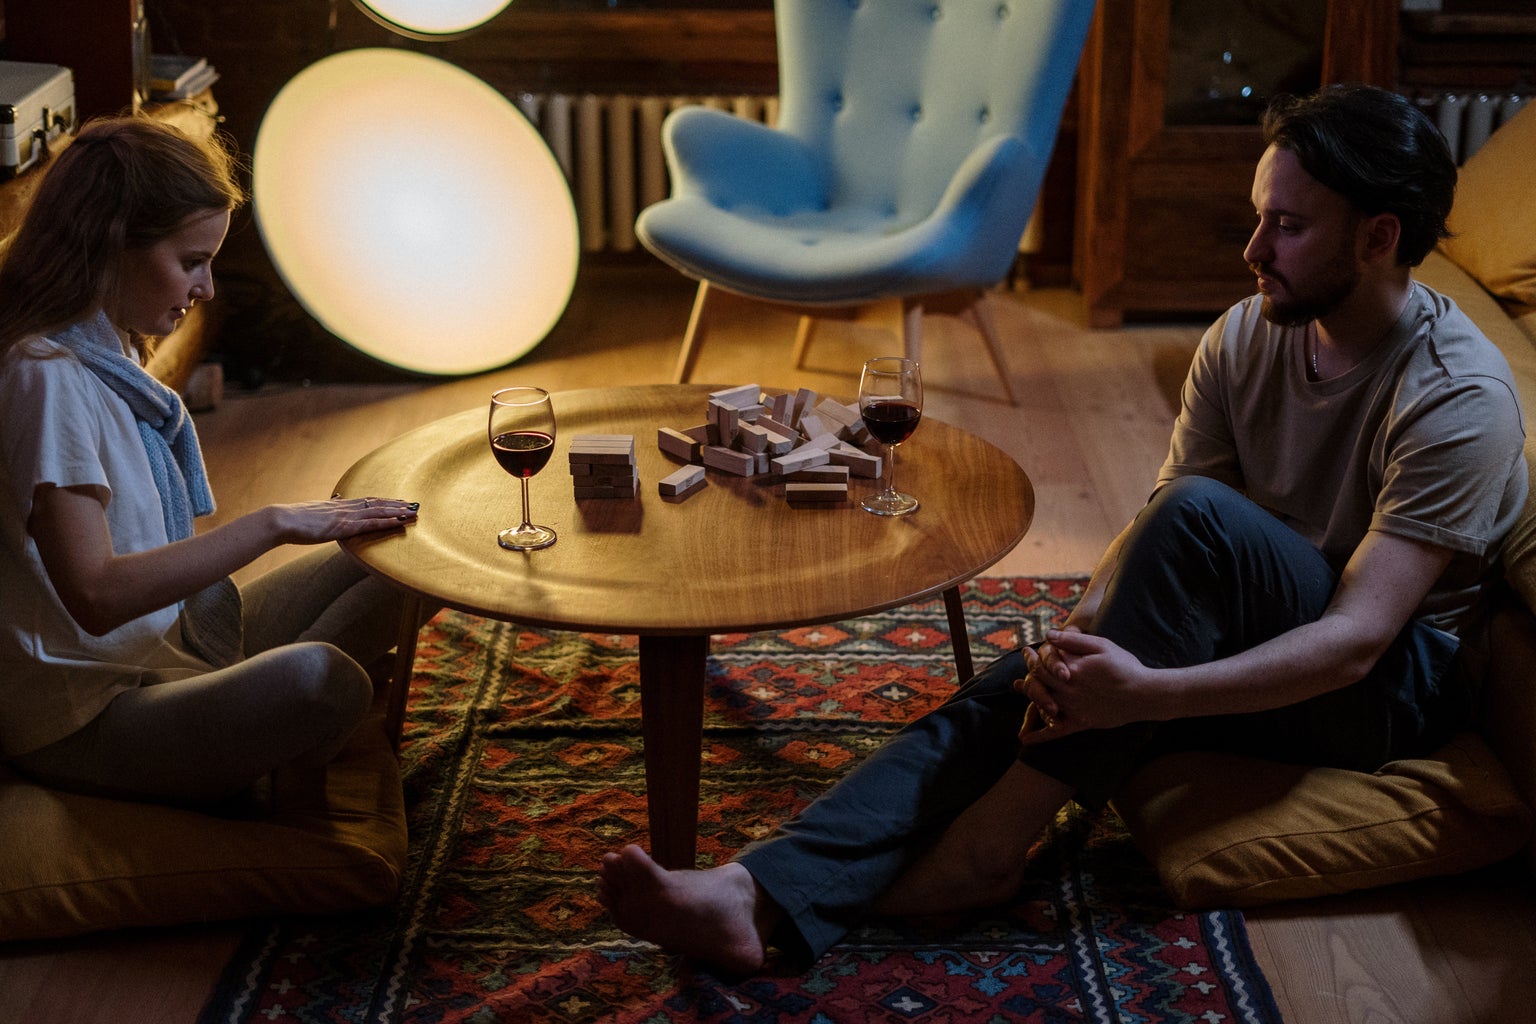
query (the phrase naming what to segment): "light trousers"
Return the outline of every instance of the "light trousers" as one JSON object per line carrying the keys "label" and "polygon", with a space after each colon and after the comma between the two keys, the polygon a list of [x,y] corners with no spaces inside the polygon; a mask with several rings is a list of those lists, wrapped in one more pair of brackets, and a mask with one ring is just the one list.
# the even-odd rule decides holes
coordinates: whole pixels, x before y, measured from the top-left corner
{"label": "light trousers", "polygon": [[211,803],[233,796],[275,770],[289,766],[319,766],[331,760],[363,718],[372,702],[372,685],[364,666],[392,648],[403,607],[402,594],[366,573],[334,545],[326,545],[264,575],[241,589],[246,659],[227,667],[183,678],[168,678],[118,694],[98,716],[74,733],[46,747],[12,759],[13,766],[38,781],[61,789],[187,805]]}

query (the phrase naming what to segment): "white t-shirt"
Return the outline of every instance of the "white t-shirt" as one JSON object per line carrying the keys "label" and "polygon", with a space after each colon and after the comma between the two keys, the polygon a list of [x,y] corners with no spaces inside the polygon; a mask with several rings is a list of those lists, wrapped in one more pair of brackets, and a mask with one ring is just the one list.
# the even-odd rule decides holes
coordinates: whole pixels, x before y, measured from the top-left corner
{"label": "white t-shirt", "polygon": [[157,610],[97,638],[83,631],[59,602],[26,527],[38,487],[92,487],[102,498],[115,554],[127,554],[167,544],[162,507],[134,418],[127,405],[65,349],[41,338],[15,345],[0,358],[0,528],[0,756],[25,753],[61,739],[93,719],[118,692],[137,686],[156,671],[182,667],[206,672],[208,666],[181,649],[176,606]]}
{"label": "white t-shirt", "polygon": [[1314,382],[1306,376],[1304,328],[1283,328],[1262,319],[1258,296],[1235,305],[1205,333],[1184,386],[1182,407],[1159,484],[1187,474],[1214,477],[1242,491],[1318,547],[1338,572],[1369,530],[1375,530],[1449,548],[1454,558],[1417,613],[1433,625],[1468,639],[1481,626],[1483,586],[1498,573],[1502,542],[1524,504],[1527,489],[1522,412],[1506,359],[1451,300],[1417,283],[1397,323],[1365,360],[1337,378]]}

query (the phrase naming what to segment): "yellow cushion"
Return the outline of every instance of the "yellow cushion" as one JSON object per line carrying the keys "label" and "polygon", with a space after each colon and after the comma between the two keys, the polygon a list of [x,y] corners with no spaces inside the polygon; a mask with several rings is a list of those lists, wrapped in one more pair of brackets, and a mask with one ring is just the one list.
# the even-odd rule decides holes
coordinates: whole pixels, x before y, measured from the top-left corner
{"label": "yellow cushion", "polygon": [[1394,761],[1373,774],[1284,764],[1222,754],[1188,753],[1160,757],[1140,770],[1114,802],[1137,843],[1154,864],[1163,883],[1178,905],[1239,907],[1332,894],[1468,870],[1503,859],[1520,849],[1531,831],[1531,813],[1514,790],[1505,770],[1480,738],[1465,732],[1427,759]]}
{"label": "yellow cushion", "polygon": [[326,813],[276,812],[265,821],[232,820],[181,809],[65,793],[38,786],[0,768],[0,941],[52,938],[122,927],[166,925],[288,912],[333,912],[386,904],[395,897],[405,860],[406,832],[402,791],[394,752],[380,725],[372,718],[360,728],[326,773]]}
{"label": "yellow cushion", "polygon": [[1497,130],[1462,166],[1449,226],[1455,236],[1441,243],[1441,248],[1494,295],[1519,303],[1536,304],[1536,190],[1531,183],[1532,168],[1536,163],[1536,104],[1528,105]]}

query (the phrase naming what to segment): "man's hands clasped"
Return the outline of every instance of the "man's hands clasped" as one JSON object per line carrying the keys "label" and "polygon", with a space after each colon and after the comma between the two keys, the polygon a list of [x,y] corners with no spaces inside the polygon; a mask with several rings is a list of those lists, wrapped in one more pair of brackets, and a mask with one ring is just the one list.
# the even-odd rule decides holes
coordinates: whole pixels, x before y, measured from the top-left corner
{"label": "man's hands clasped", "polygon": [[1083,730],[1110,728],[1134,721],[1158,717],[1151,709],[1151,699],[1155,694],[1150,673],[1135,657],[1108,639],[1083,632],[1071,625],[1046,633],[1046,641],[1037,648],[1025,647],[1022,652],[1028,668],[1024,678],[1013,681],[1014,690],[1030,700],[1019,739],[1024,746],[1033,745]]}

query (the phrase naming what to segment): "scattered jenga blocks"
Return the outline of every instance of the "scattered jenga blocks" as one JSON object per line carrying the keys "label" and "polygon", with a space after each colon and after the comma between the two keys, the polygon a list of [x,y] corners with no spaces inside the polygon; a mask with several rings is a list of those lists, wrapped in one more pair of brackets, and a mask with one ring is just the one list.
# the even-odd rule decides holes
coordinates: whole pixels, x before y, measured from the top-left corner
{"label": "scattered jenga blocks", "polygon": [[[748,478],[775,474],[784,480],[786,500],[797,506],[834,506],[847,503],[851,477],[879,478],[883,460],[857,446],[869,440],[857,406],[819,397],[813,390],[803,388],[792,394],[764,395],[756,384],[711,391],[706,404],[706,422],[685,428],[659,427],[657,438],[658,449],[675,459],[689,464],[657,484],[662,496],[672,501],[688,496],[704,485],[706,469]],[[592,462],[586,472],[596,472],[598,464]]]}
{"label": "scattered jenga blocks", "polygon": [[678,500],[683,499],[702,489],[707,483],[705,470],[702,465],[691,465],[682,467],[658,482],[658,489],[661,496]]}
{"label": "scattered jenga blocks", "polygon": [[860,411],[856,405],[851,406],[831,399],[825,399],[816,406],[817,415],[825,422],[837,424],[835,431],[845,440],[858,444],[864,443],[869,436]]}
{"label": "scattered jenga blocks", "polygon": [[634,453],[634,439],[632,435],[576,435],[572,437],[568,459],[576,498],[632,498],[637,495],[639,479]]}

